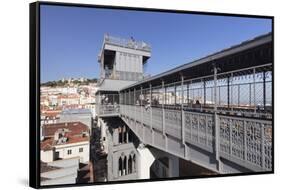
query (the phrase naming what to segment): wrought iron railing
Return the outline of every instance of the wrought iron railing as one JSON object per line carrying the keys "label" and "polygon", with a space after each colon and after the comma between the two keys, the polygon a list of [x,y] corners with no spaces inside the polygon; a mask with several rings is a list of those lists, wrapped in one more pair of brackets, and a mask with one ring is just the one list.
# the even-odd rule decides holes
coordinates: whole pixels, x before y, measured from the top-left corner
{"label": "wrought iron railing", "polygon": [[151,46],[148,44],[142,41],[135,41],[132,37],[129,39],[125,39],[117,37],[109,36],[110,35],[105,35],[104,38],[104,43],[115,45],[122,47],[130,48],[145,51],[151,51]]}
{"label": "wrought iron railing", "polygon": [[[150,107],[126,105],[120,105],[120,115],[127,117],[151,128],[157,130],[181,140],[182,138],[186,142],[204,149],[210,152],[214,153],[216,149],[215,144],[217,138],[219,143],[218,147],[219,156],[232,161],[244,167],[255,168],[255,170],[264,171],[272,170],[272,121],[265,119],[252,119],[243,117],[218,114],[197,112]],[[217,136],[215,131],[217,126],[219,132]],[[215,123],[215,117],[217,120]]]}
{"label": "wrought iron railing", "polygon": [[99,105],[98,108],[98,112],[96,112],[100,115],[113,114],[119,114],[120,110],[120,106],[118,105]]}
{"label": "wrought iron railing", "polygon": [[103,70],[100,75],[100,78],[104,79],[119,80],[137,81],[139,81],[143,79],[144,78],[143,73],[131,72],[122,71],[108,70]]}
{"label": "wrought iron railing", "polygon": [[271,170],[272,168],[272,122],[268,120],[261,120],[245,118],[241,118],[225,116],[219,116],[220,136],[220,149],[221,153],[227,157],[231,156],[235,158],[258,166],[266,170]]}
{"label": "wrought iron railing", "polygon": [[132,87],[121,91],[120,98],[122,104],[131,105],[138,105],[158,107],[162,107],[181,110],[182,108],[187,111],[197,111],[212,112],[215,110],[224,114],[225,113],[250,117],[265,118],[272,118],[272,64],[270,63],[261,66],[221,73],[215,75],[207,76],[191,79],[182,79],[177,82],[165,84],[165,80],[161,85],[152,86],[144,88],[139,88],[135,89]]}
{"label": "wrought iron railing", "polygon": [[96,113],[99,115],[106,115],[119,114],[120,110],[119,99],[119,95],[117,94],[101,94],[99,93],[96,97],[97,104],[96,107]]}

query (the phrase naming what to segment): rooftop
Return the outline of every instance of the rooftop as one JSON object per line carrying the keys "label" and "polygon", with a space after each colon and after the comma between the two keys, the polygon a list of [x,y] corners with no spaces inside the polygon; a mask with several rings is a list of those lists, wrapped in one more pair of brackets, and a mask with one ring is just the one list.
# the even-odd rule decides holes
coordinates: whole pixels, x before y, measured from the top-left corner
{"label": "rooftop", "polygon": [[91,114],[91,110],[89,109],[66,109],[62,111],[62,114]]}
{"label": "rooftop", "polygon": [[61,112],[61,110],[46,110],[48,111],[43,111],[41,112],[41,116],[50,117],[58,117]]}
{"label": "rooftop", "polygon": [[66,95],[60,95],[56,98],[61,99],[75,99],[80,98],[79,95],[75,94],[70,94]]}
{"label": "rooftop", "polygon": [[60,145],[56,139],[55,141],[55,134],[58,132],[63,132],[64,136],[67,140],[62,144],[70,144],[82,142],[87,141],[89,141],[89,131],[88,126],[80,122],[64,122],[66,123],[47,124],[42,127],[44,137],[45,137],[43,141],[41,141],[40,148],[41,146],[41,150],[50,150],[55,146]]}

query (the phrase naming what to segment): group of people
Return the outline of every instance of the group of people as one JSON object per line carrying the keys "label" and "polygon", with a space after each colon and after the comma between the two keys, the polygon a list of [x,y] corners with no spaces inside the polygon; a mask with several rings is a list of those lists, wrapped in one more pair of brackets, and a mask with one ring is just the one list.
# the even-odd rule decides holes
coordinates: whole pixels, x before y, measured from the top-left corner
{"label": "group of people", "polygon": [[101,103],[102,105],[106,105],[108,107],[112,107],[116,110],[117,109],[119,109],[118,103],[115,101],[110,101],[108,97],[109,96],[105,96],[105,95],[101,97]]}
{"label": "group of people", "polygon": [[[136,105],[142,105],[144,106],[146,110],[150,108],[151,105],[153,106],[155,106],[160,105],[159,100],[154,97],[152,97],[152,100],[150,105],[150,98],[144,98],[144,95],[140,95],[138,100],[136,100]],[[200,108],[201,110],[201,106],[202,106],[199,100],[196,100],[195,103],[192,103],[192,108]]]}

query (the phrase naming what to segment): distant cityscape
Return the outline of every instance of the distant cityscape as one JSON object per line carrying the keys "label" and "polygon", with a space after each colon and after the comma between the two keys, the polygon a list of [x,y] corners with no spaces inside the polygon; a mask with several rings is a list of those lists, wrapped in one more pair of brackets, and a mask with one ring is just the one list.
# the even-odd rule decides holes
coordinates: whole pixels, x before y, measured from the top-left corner
{"label": "distant cityscape", "polygon": [[85,183],[92,182],[93,180],[92,164],[90,160],[90,140],[93,123],[93,119],[95,114],[95,102],[96,104],[95,94],[98,88],[97,85],[97,79],[77,78],[71,78],[48,82],[46,82],[41,84],[41,94],[40,98],[41,116],[41,184],[46,185],[72,183]]}
{"label": "distant cityscape", "polygon": [[63,78],[59,80],[49,81],[42,83],[41,82],[41,86],[47,86],[51,87],[60,86],[66,86],[83,85],[88,85],[90,83],[97,83],[98,79],[96,78],[89,79],[87,78],[81,77],[79,78],[69,78],[67,79]]}

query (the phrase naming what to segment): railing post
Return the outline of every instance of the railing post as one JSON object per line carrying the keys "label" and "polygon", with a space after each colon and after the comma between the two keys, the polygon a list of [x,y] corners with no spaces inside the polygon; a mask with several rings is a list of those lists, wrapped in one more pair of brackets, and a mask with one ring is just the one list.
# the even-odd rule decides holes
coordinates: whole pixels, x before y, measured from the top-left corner
{"label": "railing post", "polygon": [[149,86],[150,90],[150,125],[151,133],[152,141],[152,145],[154,142],[154,138],[153,134],[154,136],[153,132],[152,119],[152,87],[151,82]]}
{"label": "railing post", "polygon": [[247,161],[247,129],[246,122],[244,119],[243,123],[244,137],[244,160]]}
{"label": "railing post", "polygon": [[253,96],[254,102],[254,113],[256,113],[256,88],[255,90],[256,86],[255,82],[256,84],[256,78],[255,80],[256,76],[256,70],[254,67],[253,72],[253,89],[254,93],[253,94],[254,98]]}
{"label": "railing post", "polygon": [[184,78],[182,74],[181,76],[181,121],[182,119],[181,126],[182,124],[181,129],[182,139],[182,143],[185,144],[185,124],[184,109],[184,105],[183,107],[184,101]]}
{"label": "railing post", "polygon": [[266,73],[264,70],[263,75],[263,99],[264,111],[266,111]]}
{"label": "railing post", "polygon": [[199,131],[200,125],[199,124],[200,120],[199,122],[200,118],[200,115],[199,114],[195,114],[197,115],[197,143],[200,144],[199,141]]}
{"label": "railing post", "polygon": [[164,80],[162,80],[162,87],[164,94],[163,92],[162,99],[162,133],[165,137],[165,112],[164,105],[166,101],[166,92]]}
{"label": "railing post", "polygon": [[208,146],[208,133],[207,129],[208,125],[208,118],[206,114],[205,119],[205,132],[206,142],[206,146]]}
{"label": "railing post", "polygon": [[174,90],[175,97],[174,100],[174,107],[176,107],[177,99],[176,89],[176,85],[175,83]]}
{"label": "railing post", "polygon": [[230,80],[228,75],[227,80],[227,107],[230,108]]}
{"label": "railing post", "polygon": [[150,83],[149,87],[150,97],[150,126],[152,132],[152,86]]}
{"label": "railing post", "polygon": [[161,124],[163,124],[162,128],[163,126],[162,130],[162,134],[165,140],[165,150],[167,150],[168,144],[166,133],[165,124],[165,106],[164,106],[166,103],[166,98],[167,100],[166,96],[167,92],[165,85],[164,80],[162,80],[162,87],[164,90],[164,97],[163,95],[164,100],[162,106],[162,112],[163,116],[162,114],[163,118],[162,116],[163,123]]}
{"label": "railing post", "polygon": [[233,73],[231,73],[231,101],[230,99],[231,105],[231,109],[233,113]]}
{"label": "railing post", "polygon": [[210,88],[211,92],[211,101],[213,104],[214,100],[214,88],[212,87]]}
{"label": "railing post", "polygon": [[238,101],[238,108],[240,105],[240,84],[238,84],[238,97],[237,95]]}
{"label": "railing post", "polygon": [[189,108],[189,102],[190,104],[189,99],[189,81],[187,84],[187,105]]}
{"label": "railing post", "polygon": [[249,84],[249,106],[251,107],[252,102],[251,97],[252,99],[252,91],[251,93],[252,89],[251,91],[252,86],[250,82]]}
{"label": "railing post", "polygon": [[214,118],[215,136],[215,155],[218,165],[218,170],[221,171],[221,163],[219,154],[220,136],[220,123],[219,118],[217,114],[217,68],[215,64],[214,67]]}
{"label": "railing post", "polygon": [[214,119],[215,123],[215,151],[216,159],[218,163],[218,170],[221,171],[221,163],[219,154],[220,140],[220,123],[219,118],[216,112],[215,113],[215,121]]}
{"label": "railing post", "polygon": [[134,88],[134,99],[133,103],[134,109],[134,117],[135,127],[136,125],[136,88]]}
{"label": "railing post", "polygon": [[265,148],[264,145],[265,147],[264,141],[265,143],[264,129],[265,131],[264,124],[262,124],[261,127],[261,151],[262,163],[262,167],[264,170],[265,166]]}
{"label": "railing post", "polygon": [[216,87],[218,88],[218,104],[220,107],[221,103],[221,99],[220,86]]}
{"label": "railing post", "polygon": [[217,109],[217,69],[215,65],[214,67],[214,110],[216,113]]}
{"label": "railing post", "polygon": [[204,108],[206,105],[206,82],[204,78],[203,82],[203,86],[204,100]]}
{"label": "railing post", "polygon": [[[200,110],[202,113],[203,106],[201,106],[205,103],[203,103],[204,101],[200,103]],[[204,93],[203,94],[203,95],[202,96],[202,91],[201,89],[200,92],[200,97],[202,97],[203,96],[204,97]],[[204,85],[203,79],[201,79],[201,83],[203,83],[203,85]],[[204,91],[204,86],[203,89],[203,90]],[[199,94],[198,95],[199,97]]]}
{"label": "railing post", "polygon": [[193,115],[191,114],[189,114],[190,120],[190,141],[192,141],[192,123]]}
{"label": "railing post", "polygon": [[143,89],[141,85],[140,90],[140,104],[141,116],[140,120],[142,129],[142,141],[144,141],[144,131],[143,116],[143,91],[142,93]]}
{"label": "railing post", "polygon": [[233,125],[231,118],[229,121],[229,131],[230,129],[229,137],[229,141],[230,155],[232,155],[232,123]]}
{"label": "railing post", "polygon": [[[188,93],[190,93],[190,85],[192,85],[192,80],[191,80],[188,86]],[[194,107],[193,106],[192,107],[193,103],[194,96],[192,96],[192,101],[190,105],[190,108]],[[192,92],[194,92],[193,90]],[[190,97],[189,96],[189,98],[190,98]]]}

